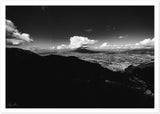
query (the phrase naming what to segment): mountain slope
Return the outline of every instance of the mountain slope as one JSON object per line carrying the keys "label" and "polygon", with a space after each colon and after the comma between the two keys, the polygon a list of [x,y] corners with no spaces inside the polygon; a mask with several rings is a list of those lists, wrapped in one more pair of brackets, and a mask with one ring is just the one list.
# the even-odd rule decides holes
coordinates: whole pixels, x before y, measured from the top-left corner
{"label": "mountain slope", "polygon": [[144,107],[153,107],[153,98],[144,94],[140,91],[134,88],[130,88],[130,87],[126,85],[134,85],[135,83],[128,79],[132,78],[127,73],[115,72],[102,67],[98,64],[85,61],[79,59],[75,57],[66,57],[55,55],[44,56],[40,56],[36,54],[29,51],[13,48],[7,48],[6,51],[6,95],[7,93],[6,102],[6,106],[9,108],[26,108],[24,107],[31,108],[67,108],[88,108],[92,107],[97,108],[119,108],[123,107],[125,108],[130,107],[135,108]]}

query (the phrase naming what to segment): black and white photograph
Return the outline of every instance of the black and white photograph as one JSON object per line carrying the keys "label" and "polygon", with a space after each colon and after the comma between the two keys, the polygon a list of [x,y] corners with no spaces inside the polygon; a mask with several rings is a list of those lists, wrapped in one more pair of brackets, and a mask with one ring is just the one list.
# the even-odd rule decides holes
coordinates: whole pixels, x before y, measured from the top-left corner
{"label": "black and white photograph", "polygon": [[70,109],[71,108],[85,109],[90,108],[101,108],[105,109],[112,108],[137,108],[154,109],[155,105],[155,86],[155,70],[154,66],[155,56],[154,50],[155,38],[155,31],[154,27],[155,13],[154,5],[70,5],[56,5],[5,5],[6,11],[5,15],[6,45],[5,49],[6,51],[6,82],[5,80],[6,90],[5,106],[7,109],[28,108],[47,108],[51,109],[64,108]]}

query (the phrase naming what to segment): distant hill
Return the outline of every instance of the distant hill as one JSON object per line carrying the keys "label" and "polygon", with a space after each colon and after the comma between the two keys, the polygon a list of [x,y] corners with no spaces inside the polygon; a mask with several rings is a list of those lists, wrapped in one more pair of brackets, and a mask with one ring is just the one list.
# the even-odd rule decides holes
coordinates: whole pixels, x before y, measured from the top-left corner
{"label": "distant hill", "polygon": [[[134,78],[134,74],[133,76],[132,73],[128,73],[114,72],[102,67],[98,64],[85,61],[79,59],[75,57],[65,57],[57,55],[41,56],[29,51],[15,48],[6,48],[6,107],[9,108],[122,108],[138,108],[142,107],[145,108],[149,107],[153,109],[154,105],[153,97],[147,96],[144,92],[148,87],[146,83],[145,87],[143,91],[137,89],[134,87],[144,87],[139,80],[130,80],[130,78]],[[150,69],[148,74],[152,75],[153,73]],[[145,67],[144,70],[145,73]]]}
{"label": "distant hill", "polygon": [[101,51],[92,50],[87,48],[81,47],[79,48],[77,48],[71,51],[71,52],[84,53],[90,53],[88,54],[96,53],[100,53]]}
{"label": "distant hill", "polygon": [[131,49],[120,52],[123,53],[125,53],[128,54],[126,53],[131,54],[149,54],[154,55],[154,48],[149,48],[147,49]]}
{"label": "distant hill", "polygon": [[77,48],[71,51],[71,52],[84,53],[90,53],[88,54],[97,53],[114,54],[119,54],[117,53],[126,54],[149,54],[154,55],[154,48],[142,49],[133,49],[121,50],[117,51],[119,50],[92,50],[88,48],[87,48],[79,47],[81,48]]}

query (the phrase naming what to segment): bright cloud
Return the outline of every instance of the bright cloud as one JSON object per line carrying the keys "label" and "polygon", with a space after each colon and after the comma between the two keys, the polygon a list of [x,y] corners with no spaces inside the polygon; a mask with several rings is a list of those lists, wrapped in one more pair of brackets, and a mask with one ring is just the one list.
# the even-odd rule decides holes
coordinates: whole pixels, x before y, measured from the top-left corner
{"label": "bright cloud", "polygon": [[119,36],[118,38],[120,39],[127,38],[129,36],[127,35],[123,36]]}
{"label": "bright cloud", "polygon": [[104,48],[108,45],[107,42],[105,42],[101,44],[100,47],[100,48]]}
{"label": "bright cloud", "polygon": [[153,48],[154,46],[154,37],[153,39],[147,38],[149,39],[145,39],[139,42],[134,44],[130,44],[118,45],[112,45],[105,42],[103,43],[98,47],[95,48],[98,49],[133,49],[148,48]]}
{"label": "bright cloud", "polygon": [[124,48],[129,49],[133,49],[146,48],[153,48],[154,46],[154,37],[153,39],[147,38],[149,39],[145,39],[139,42],[134,44],[131,44],[121,45],[122,50]]}
{"label": "bright cloud", "polygon": [[9,20],[6,20],[6,39],[7,45],[22,45],[20,44],[28,43],[33,41],[33,39],[31,39],[29,34],[25,33],[20,33],[17,29],[13,22]]}
{"label": "bright cloud", "polygon": [[148,47],[153,47],[154,45],[154,37],[153,39],[147,38],[149,39],[143,39],[145,40],[138,42],[140,43],[136,43],[137,46]]}
{"label": "bright cloud", "polygon": [[67,49],[69,47],[67,45],[63,44],[61,45],[60,45],[56,47],[58,50],[63,49]]}
{"label": "bright cloud", "polygon": [[55,49],[57,47],[53,46],[49,49]]}
{"label": "bright cloud", "polygon": [[[133,44],[129,44],[115,45],[109,44],[106,42],[105,42],[98,46],[94,47],[96,49],[132,49],[147,48],[153,48],[154,46],[154,37],[153,39],[149,38],[147,39],[145,39],[137,43]],[[85,46],[96,44],[94,43],[98,42],[97,40],[93,40],[86,37],[78,36],[74,36],[70,38],[70,44],[68,45],[63,44],[56,47],[56,49],[73,49],[78,48],[83,46],[87,47]]]}
{"label": "bright cloud", "polygon": [[74,36],[70,38],[70,42],[69,47],[70,48],[72,49],[81,47],[83,45],[91,45],[96,43],[97,41],[98,40],[93,40],[86,38],[88,37],[78,36]]}
{"label": "bright cloud", "polygon": [[70,44],[68,45],[63,44],[56,47],[58,49],[73,49],[78,48],[84,46],[92,45],[96,43],[97,42],[99,41],[95,40],[92,40],[86,37],[80,36],[74,36],[70,38]]}
{"label": "bright cloud", "polygon": [[8,45],[12,45],[17,46],[23,44],[25,42],[23,40],[11,39],[6,39],[7,46]]}

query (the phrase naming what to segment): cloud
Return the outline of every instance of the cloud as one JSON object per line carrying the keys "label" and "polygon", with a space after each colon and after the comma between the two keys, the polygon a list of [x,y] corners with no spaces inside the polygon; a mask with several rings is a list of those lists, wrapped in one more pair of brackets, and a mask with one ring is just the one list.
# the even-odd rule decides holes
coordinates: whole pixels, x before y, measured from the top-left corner
{"label": "cloud", "polygon": [[134,49],[147,48],[153,48],[154,46],[154,37],[153,39],[147,38],[149,39],[145,39],[137,43],[133,44],[129,44],[121,45],[121,48],[124,49],[124,48],[127,49]]}
{"label": "cloud", "polygon": [[105,42],[101,44],[100,47],[100,48],[104,48],[108,45],[107,42]]}
{"label": "cloud", "polygon": [[120,39],[127,38],[129,36],[127,35],[123,36],[119,36],[118,38]]}
{"label": "cloud", "polygon": [[63,44],[56,47],[58,50],[64,49],[67,49],[69,47],[67,45]]}
{"label": "cloud", "polygon": [[138,48],[153,48],[154,46],[154,38],[150,39],[152,38],[147,38],[149,39],[145,39],[141,41],[140,42],[135,44],[135,47]]}
{"label": "cloud", "polygon": [[[109,44],[106,42],[105,42],[100,45],[96,47],[93,48],[98,49],[133,49],[148,48],[153,48],[154,46],[154,37],[153,39],[147,38],[149,39],[145,39],[137,43],[133,44],[125,44],[119,45],[113,44],[115,45]],[[92,45],[98,42],[97,40],[93,40],[86,37],[80,36],[74,36],[70,38],[70,44],[68,45],[63,44],[56,47],[56,49],[73,49],[78,48],[84,46]]]}
{"label": "cloud", "polygon": [[129,44],[115,45],[108,44],[107,42],[102,43],[99,47],[96,47],[96,49],[134,49],[149,48],[153,48],[154,46],[154,37],[153,39],[147,38],[149,39],[145,39],[137,43],[133,44]]}
{"label": "cloud", "polygon": [[153,39],[147,38],[149,39],[143,39],[145,40],[138,42],[140,43],[136,43],[136,45],[149,46],[153,46],[154,44],[154,37]]}
{"label": "cloud", "polygon": [[29,34],[25,33],[20,33],[17,29],[13,22],[10,20],[6,20],[6,41],[7,45],[14,45],[12,46],[17,45],[21,45],[25,43],[28,43],[33,41],[33,39],[31,39]]}
{"label": "cloud", "polygon": [[32,39],[31,39],[29,34],[26,33],[22,33],[21,35],[21,39],[28,42],[32,42],[34,40]]}
{"label": "cloud", "polygon": [[25,42],[23,40],[11,39],[6,39],[7,46],[8,45],[12,45],[17,46],[23,44]]}
{"label": "cloud", "polygon": [[97,42],[99,41],[95,40],[92,40],[86,37],[80,36],[72,36],[74,37],[70,37],[70,44],[68,45],[62,44],[57,46],[56,48],[59,49],[73,49],[78,48],[83,46],[88,47],[90,45],[92,45],[96,43]]}
{"label": "cloud", "polygon": [[54,49],[57,47],[53,46],[50,48],[54,50]]}
{"label": "cloud", "polygon": [[17,30],[15,25],[13,24],[14,23],[9,20],[6,20],[6,32],[10,34],[11,33],[18,32],[18,30]]}
{"label": "cloud", "polygon": [[91,45],[96,43],[97,41],[98,40],[93,40],[86,38],[88,37],[78,36],[74,36],[70,38],[70,41],[69,48],[74,49],[74,48],[78,48],[84,45]]}
{"label": "cloud", "polygon": [[120,45],[114,45],[116,44],[113,45],[109,44],[106,42],[102,43],[99,47],[99,49],[118,49],[122,46]]}
{"label": "cloud", "polygon": [[26,33],[22,33],[22,34],[18,32],[14,32],[13,35],[14,38],[28,42],[34,41],[30,38],[30,35]]}

